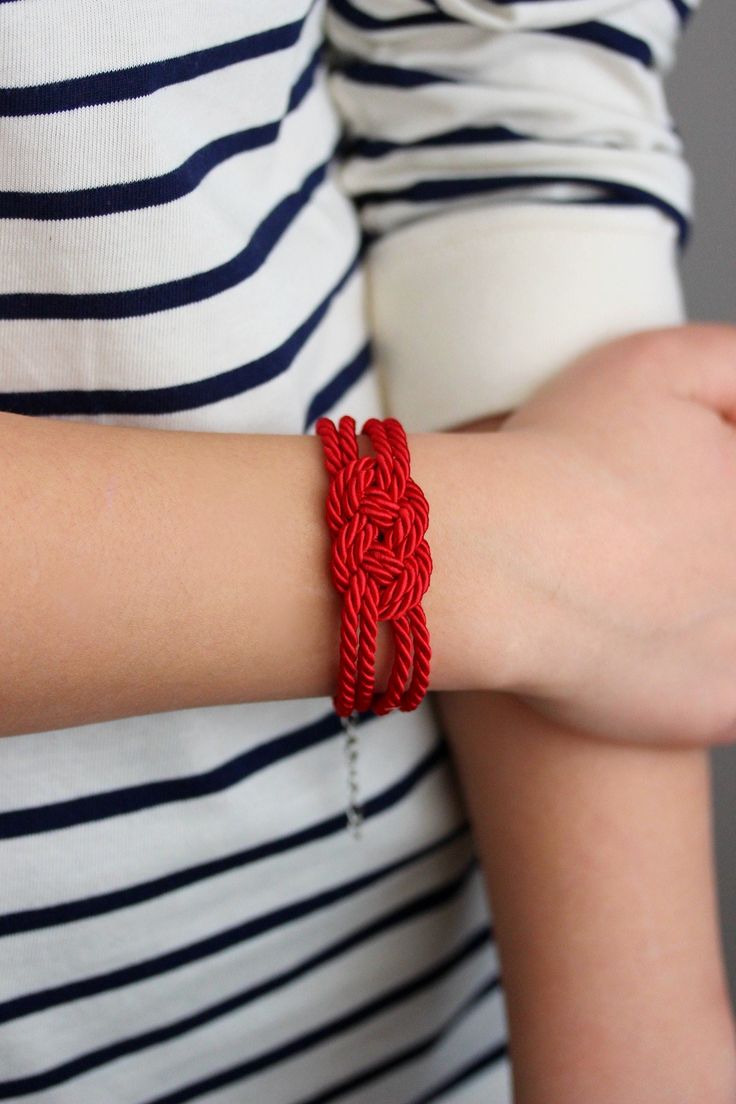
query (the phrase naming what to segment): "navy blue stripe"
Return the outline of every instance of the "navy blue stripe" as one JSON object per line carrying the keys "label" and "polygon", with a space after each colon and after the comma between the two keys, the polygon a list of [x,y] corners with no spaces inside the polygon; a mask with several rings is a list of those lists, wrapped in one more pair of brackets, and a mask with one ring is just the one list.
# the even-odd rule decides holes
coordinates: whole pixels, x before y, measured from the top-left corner
{"label": "navy blue stripe", "polygon": [[330,161],[329,159],[310,172],[297,190],[284,197],[259,224],[242,250],[228,261],[209,270],[156,285],[121,291],[86,293],[9,293],[0,295],[0,319],[111,319],[135,317],[177,308],[213,297],[241,283],[258,271],[282,237],[304,208],[325,178]]}
{"label": "navy blue stripe", "polygon": [[501,125],[475,127],[469,126],[441,132],[410,142],[400,142],[359,138],[348,138],[343,142],[340,153],[341,157],[358,156],[365,158],[378,158],[396,152],[420,148],[478,144],[489,144],[513,141],[549,141],[538,137],[521,133]]}
{"label": "navy blue stripe", "polygon": [[156,177],[97,187],[56,192],[30,192],[10,191],[0,192],[0,217],[46,220],[98,217],[130,210],[137,210],[173,202],[194,191],[204,178],[217,166],[236,155],[272,144],[278,139],[283,120],[300,105],[312,85],[320,61],[321,43],[309,63],[293,85],[285,114],[277,120],[220,137],[197,150],[178,167]]}
{"label": "navy blue stripe", "polygon": [[671,0],[672,3],[683,27],[687,24],[692,14],[693,10],[684,0]]}
{"label": "navy blue stripe", "polygon": [[[410,141],[388,141],[384,139],[358,138],[347,135],[343,137],[340,148],[340,159],[351,157],[378,158],[409,149],[424,149],[428,147],[490,145],[508,141],[533,141],[539,144],[556,145],[559,139],[547,138],[541,135],[524,134],[520,131],[501,126],[489,126],[487,127],[459,127],[454,130],[440,130],[436,134]],[[670,128],[674,134],[680,134],[672,122]]]}
{"label": "navy blue stripe", "polygon": [[688,235],[689,221],[681,212],[659,196],[632,185],[617,181],[581,176],[523,174],[501,176],[424,180],[403,189],[369,192],[356,195],[354,199],[360,206],[393,202],[427,202],[459,198],[479,194],[486,194],[509,188],[552,183],[572,183],[595,186],[605,189],[611,197],[601,201],[635,204],[642,203],[656,207],[675,221],[678,227],[680,244],[684,245]]}
{"label": "navy blue stripe", "polygon": [[[126,1056],[180,1037],[194,1030],[241,1009],[254,1002],[307,976],[316,969],[387,932],[445,906],[463,891],[477,867],[475,855],[459,875],[430,891],[414,897],[407,902],[387,912],[285,970],[264,981],[241,990],[226,999],[205,1007],[195,1013],[151,1030],[129,1036],[36,1074],[0,1083],[0,1100],[41,1091],[66,1083],[73,1078]],[[492,940],[492,931],[486,926],[486,938]]]}
{"label": "navy blue stripe", "polygon": [[[413,1062],[434,1050],[439,1044],[451,1034],[477,1005],[499,986],[499,977],[490,977],[447,1018],[440,1028],[412,1045],[392,1054],[390,1058],[376,1063],[325,1091],[306,1097],[302,1097],[298,1104],[329,1104],[364,1084],[368,1084],[408,1063]],[[508,1045],[504,1042],[494,1048],[496,1061],[500,1060],[508,1050]],[[149,1104],[159,1104],[158,1100]]]}
{"label": "navy blue stripe", "polygon": [[118,414],[157,415],[198,408],[238,396],[271,380],[289,369],[300,352],[327,314],[332,303],[348,283],[359,267],[362,247],[360,243],[348,266],[321,302],[283,343],[257,359],[215,376],[181,384],[140,390],[102,390],[86,391],[73,389],[52,391],[0,393],[0,410],[31,416]]}
{"label": "navy blue stripe", "polygon": [[387,19],[381,19],[368,14],[357,7],[348,0],[328,0],[330,6],[342,19],[354,26],[364,30],[375,31],[393,30],[400,27],[456,22],[453,18],[442,12],[436,11]]}
{"label": "navy blue stripe", "polygon": [[250,918],[237,925],[161,955],[104,973],[29,993],[0,1002],[0,1024],[78,1000],[141,982],[220,953],[234,946],[341,902],[448,845],[468,832],[467,821],[432,843],[347,882],[341,883],[312,896],[293,901],[265,914]]}
{"label": "navy blue stripe", "polygon": [[[607,196],[582,198],[578,200],[560,201],[594,205],[634,205],[641,203],[651,206],[661,211],[675,222],[678,228],[678,239],[677,244],[678,250],[682,255],[689,242],[692,225],[691,221],[675,208],[651,193],[644,192],[641,199],[634,194],[630,198],[625,195],[619,196],[615,195]],[[638,193],[639,189],[632,188],[632,193]]]}
{"label": "navy blue stripe", "polygon": [[[563,27],[528,28],[529,31],[569,36],[592,42],[639,61],[648,66],[654,64],[651,48],[641,39],[609,24],[596,21],[589,21]],[[431,12],[392,19],[379,19],[363,12],[348,0],[332,0],[332,6],[346,21],[359,28],[366,30],[388,31],[403,26],[456,23],[460,21],[436,8]],[[528,33],[527,28],[519,33]]]}
{"label": "navy blue stripe", "polygon": [[619,28],[598,21],[590,21],[567,26],[546,28],[542,33],[548,33],[575,38],[575,39],[590,42],[640,62],[648,67],[652,67],[654,60],[652,50],[645,41]]}
{"label": "navy blue stripe", "polygon": [[[6,913],[0,916],[0,938],[76,922],[145,903],[170,893],[314,842],[343,832],[347,824],[345,812],[308,825],[296,831],[245,847],[233,853],[183,868],[159,877],[95,895],[46,906]],[[400,803],[428,775],[447,759],[447,744],[441,743],[392,784],[363,803],[362,810],[366,820],[383,813]]]}
{"label": "navy blue stripe", "polygon": [[184,55],[122,69],[96,73],[38,85],[0,88],[0,117],[12,117],[55,113],[104,104],[129,100],[149,95],[162,88],[189,81],[203,75],[255,58],[287,49],[297,43],[308,12],[301,19],[229,42]]}
{"label": "navy blue stripe", "polygon": [[352,81],[360,83],[401,88],[411,88],[440,83],[456,83],[453,78],[424,70],[411,69],[395,65],[360,62],[352,62],[339,68],[338,72]]}
{"label": "navy blue stripe", "polygon": [[372,354],[369,341],[359,351],[312,399],[307,410],[303,432],[307,433],[318,417],[324,414],[336,404],[343,396],[365,373],[370,368],[372,361]]}
{"label": "navy blue stripe", "polygon": [[[271,739],[205,772],[135,785],[48,804],[0,812],[0,839],[9,839],[44,832],[55,831],[116,816],[125,815],[168,803],[192,800],[224,791],[265,768],[335,737],[341,730],[341,723],[333,710],[318,720]],[[364,721],[373,718],[373,712],[360,714]]]}
{"label": "navy blue stripe", "polygon": [[[547,2],[554,3],[560,0],[495,0],[496,5],[515,6],[538,4]],[[684,23],[692,13],[692,10],[684,0],[670,0]],[[423,0],[421,1],[439,11],[437,0]]]}
{"label": "navy blue stripe", "polygon": [[[183,1104],[205,1094],[246,1079],[265,1069],[284,1062],[348,1031],[440,982],[487,945],[488,939],[485,929],[480,929],[464,941],[459,948],[430,968],[346,1013],[283,1043],[262,1054],[147,1102],[147,1104]],[[323,1094],[309,1098],[309,1104],[335,1099],[333,1094]],[[485,982],[483,988],[488,991],[499,983],[495,977]],[[347,1091],[344,1081],[339,1091],[343,1093]],[[479,1000],[477,990],[471,999]],[[467,999],[460,1007],[466,1008]],[[351,1080],[352,1088],[356,1079]]]}
{"label": "navy blue stripe", "polygon": [[[412,1045],[396,1052],[382,1062],[377,1062],[323,1091],[301,1099],[297,1104],[329,1104],[343,1096],[392,1072],[432,1051],[453,1032],[477,1005],[492,992],[499,987],[500,977],[488,977],[442,1024],[440,1028]],[[508,1050],[508,1044],[502,1042],[495,1049],[495,1061],[499,1061]],[[153,1101],[148,1104],[163,1104],[163,1102]]]}
{"label": "navy blue stripe", "polygon": [[[316,1094],[301,1099],[297,1104],[329,1104],[354,1091],[381,1078],[429,1053],[435,1048],[458,1027],[470,1012],[487,996],[497,989],[500,978],[491,976],[479,986],[445,1021],[439,1029],[408,1047],[396,1052],[386,1059],[370,1066]],[[150,1104],[175,1104],[173,1099],[165,1098],[165,1100],[150,1102]],[[385,1097],[380,1096],[376,1098],[384,1101]]]}
{"label": "navy blue stripe", "polygon": [[429,1092],[411,1101],[411,1104],[432,1104],[443,1097],[448,1092],[463,1084],[478,1073],[495,1065],[502,1059],[507,1057],[509,1053],[508,1043],[504,1041],[487,1048],[475,1059],[461,1068],[455,1075],[436,1086]]}

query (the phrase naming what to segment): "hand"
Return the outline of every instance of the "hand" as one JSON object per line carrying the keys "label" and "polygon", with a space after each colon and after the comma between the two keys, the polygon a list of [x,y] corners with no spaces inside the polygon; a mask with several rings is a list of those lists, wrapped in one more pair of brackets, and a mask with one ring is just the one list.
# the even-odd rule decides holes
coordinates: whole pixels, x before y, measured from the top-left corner
{"label": "hand", "polygon": [[699,746],[736,741],[736,327],[710,322],[639,332],[608,342],[584,354],[547,382],[503,422],[497,435],[513,445],[518,485],[501,518],[513,531],[517,573],[527,598],[520,626],[534,646],[518,650],[525,663],[503,685],[543,715],[589,734],[617,739]]}
{"label": "hand", "polygon": [[466,422],[453,427],[447,432],[488,432],[497,430],[510,415],[511,411],[507,410],[500,413],[489,415],[471,422]]}

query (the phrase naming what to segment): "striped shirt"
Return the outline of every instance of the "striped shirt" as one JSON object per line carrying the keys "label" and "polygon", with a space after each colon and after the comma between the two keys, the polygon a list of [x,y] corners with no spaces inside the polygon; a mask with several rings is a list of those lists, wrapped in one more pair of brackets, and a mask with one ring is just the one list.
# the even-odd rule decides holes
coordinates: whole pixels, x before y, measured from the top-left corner
{"label": "striped shirt", "polygon": [[[411,431],[435,431],[514,406],[585,345],[631,330],[684,320],[677,264],[692,221],[692,180],[662,89],[692,5],[684,0],[28,0],[0,0],[0,409],[20,414],[173,430],[309,434],[319,414],[398,415]],[[510,1104],[511,1077],[502,986],[490,908],[460,789],[430,695],[414,713],[360,717],[360,780],[366,821],[359,843],[346,832],[342,732],[328,698],[196,708],[4,738],[0,748],[0,1099],[49,1104],[168,1104],[201,1099],[217,1104]]]}

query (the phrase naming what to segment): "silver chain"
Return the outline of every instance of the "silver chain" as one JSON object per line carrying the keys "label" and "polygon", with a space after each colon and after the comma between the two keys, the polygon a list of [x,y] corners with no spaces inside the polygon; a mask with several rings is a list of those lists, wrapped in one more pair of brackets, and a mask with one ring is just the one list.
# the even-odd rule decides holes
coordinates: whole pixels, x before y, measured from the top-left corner
{"label": "silver chain", "polygon": [[340,718],[345,735],[344,747],[347,763],[347,775],[348,803],[346,812],[348,829],[356,840],[361,838],[361,827],[363,823],[363,816],[362,809],[358,801],[358,776],[357,771],[358,749],[358,729],[355,723],[359,715],[354,709],[350,716]]}

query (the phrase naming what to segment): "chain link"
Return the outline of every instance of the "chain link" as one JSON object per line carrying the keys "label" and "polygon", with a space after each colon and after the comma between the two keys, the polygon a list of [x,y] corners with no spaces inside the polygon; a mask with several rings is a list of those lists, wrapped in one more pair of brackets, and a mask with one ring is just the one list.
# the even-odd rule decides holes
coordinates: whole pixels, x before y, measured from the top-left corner
{"label": "chain link", "polygon": [[357,767],[359,731],[355,723],[360,715],[354,709],[350,716],[340,718],[345,735],[344,748],[347,764],[347,777],[348,803],[346,812],[348,829],[356,840],[361,838],[361,827],[363,823],[363,812],[358,800],[358,780]]}

